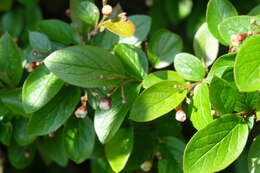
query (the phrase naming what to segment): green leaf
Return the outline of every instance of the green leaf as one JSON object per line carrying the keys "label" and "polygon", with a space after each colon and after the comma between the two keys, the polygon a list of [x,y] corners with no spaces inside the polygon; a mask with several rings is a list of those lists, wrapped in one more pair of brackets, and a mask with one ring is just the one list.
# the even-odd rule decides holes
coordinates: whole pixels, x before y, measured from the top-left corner
{"label": "green leaf", "polygon": [[251,145],[249,150],[248,157],[248,165],[250,173],[259,173],[260,169],[260,135],[256,136]]}
{"label": "green leaf", "polygon": [[105,160],[101,158],[95,158],[97,159],[92,159],[90,165],[91,163],[91,173],[114,173],[114,172],[111,168],[108,162]]}
{"label": "green leaf", "polygon": [[49,133],[56,130],[70,117],[74,110],[80,99],[80,90],[79,88],[71,87],[65,87],[53,98],[51,102],[50,102],[41,109],[33,114],[28,123],[26,131],[28,135],[36,136],[48,134]]}
{"label": "green leaf", "polygon": [[[37,5],[29,5],[24,7],[23,12],[25,27],[29,30],[36,30],[37,28],[37,24],[41,19],[42,21],[43,16],[42,12],[39,6]],[[33,1],[35,0],[31,0]],[[27,35],[26,36],[27,38]]]}
{"label": "green leaf", "polygon": [[250,11],[248,14],[249,16],[253,16],[260,15],[260,4],[258,5],[251,10]]}
{"label": "green leaf", "polygon": [[133,146],[133,136],[134,136],[132,128],[121,128],[116,134],[109,142],[105,144],[105,154],[108,161],[113,171],[117,173],[121,171],[125,166],[131,153]]}
{"label": "green leaf", "polygon": [[206,15],[206,19],[209,29],[209,30],[222,44],[227,45],[228,45],[229,42],[228,42],[222,38],[222,37],[218,30],[218,26],[223,20],[232,16],[237,16],[238,14],[235,8],[229,0],[210,0],[208,3]]}
{"label": "green leaf", "polygon": [[49,39],[45,34],[38,32],[29,32],[29,38],[30,44],[34,50],[43,51],[43,52],[46,51],[46,52],[51,51],[52,47],[51,43]]}
{"label": "green leaf", "polygon": [[146,56],[142,49],[138,48],[137,47],[125,44],[119,44],[114,47],[115,56],[116,54],[120,59],[123,65],[127,72],[128,76],[133,76],[131,77],[138,79],[136,80],[141,80],[147,75],[148,71],[148,61]]}
{"label": "green leaf", "polygon": [[184,86],[179,83],[175,81],[164,81],[154,85],[143,92],[137,98],[134,103],[130,113],[130,119],[139,122],[151,121],[169,112],[176,107],[183,101],[186,96],[187,92],[185,89],[181,89],[174,87],[177,86]]}
{"label": "green leaf", "polygon": [[164,29],[161,29],[152,35],[148,47],[148,57],[153,67],[157,69],[163,68],[168,66],[173,62],[176,55],[177,54],[181,52],[183,48],[183,42],[180,36],[169,31]]}
{"label": "green leaf", "polygon": [[59,165],[63,167],[65,167],[68,163],[68,157],[65,150],[63,138],[63,134],[61,130],[57,132],[55,132],[55,136],[53,137],[44,136],[38,140],[37,141],[38,151],[39,149],[40,154],[49,160],[56,162]]}
{"label": "green leaf", "polygon": [[180,74],[174,71],[166,70],[168,71],[159,71],[152,73],[151,73],[147,76],[144,78],[143,82],[143,86],[145,89],[149,88],[154,85],[160,82],[165,81],[175,81],[180,83],[184,85],[185,84],[185,80],[179,75]]}
{"label": "green leaf", "polygon": [[5,122],[7,123],[1,122],[0,125],[0,132],[1,130],[0,137],[0,142],[5,145],[7,146],[10,145],[13,131],[13,127],[11,123],[12,122]]}
{"label": "green leaf", "polygon": [[94,148],[95,140],[95,133],[92,121],[87,117],[83,119],[77,119],[73,117],[65,124],[64,135],[64,142],[66,153],[68,154],[69,158],[79,164],[86,160],[91,154]]}
{"label": "green leaf", "polygon": [[8,158],[12,166],[16,168],[17,169],[22,169],[30,165],[34,158],[36,149],[35,145],[24,146],[20,146],[17,144],[13,142],[9,148],[8,146]]}
{"label": "green leaf", "polygon": [[89,25],[92,26],[96,25],[99,19],[100,14],[99,10],[94,3],[87,1],[82,1],[79,5],[74,11],[76,16],[84,22]]}
{"label": "green leaf", "polygon": [[10,35],[6,33],[0,39],[0,79],[2,80],[9,85],[14,86],[18,84],[19,83],[22,76],[22,60],[19,49],[12,39]]}
{"label": "green leaf", "polygon": [[221,77],[225,71],[225,70],[229,68],[233,68],[235,59],[235,55],[237,54],[231,53],[227,54],[226,54],[218,58],[214,63],[209,72],[207,76],[207,82],[208,80],[209,84],[214,76]]}
{"label": "green leaf", "polygon": [[245,42],[241,47],[241,48],[236,57],[234,71],[235,77],[235,81],[239,90],[242,91],[248,92],[253,91],[260,89],[260,58],[259,60],[260,52],[260,36],[258,36],[250,39]]}
{"label": "green leaf", "polygon": [[53,19],[49,19],[47,20],[43,20],[38,23],[39,30],[48,36],[51,40],[63,43],[64,44],[77,44],[81,42],[80,39],[80,37],[76,31],[68,24],[60,20]]}
{"label": "green leaf", "polygon": [[127,104],[122,104],[121,88],[117,89],[117,90],[113,95],[111,99],[112,100],[111,107],[110,109],[106,111],[102,110],[96,110],[94,120],[95,130],[99,140],[102,143],[107,143],[116,133],[120,127],[126,115],[138,94],[141,86],[136,83],[130,83],[123,87],[125,95],[126,103]]}
{"label": "green leaf", "polygon": [[181,53],[177,54],[174,60],[174,66],[176,70],[184,79],[192,81],[202,81],[206,73],[204,68],[200,60],[196,57],[190,54],[186,53]]}
{"label": "green leaf", "polygon": [[29,115],[25,113],[22,102],[22,89],[20,88],[16,88],[18,89],[13,89],[0,91],[0,99],[4,105],[8,108],[15,114],[22,115],[28,117]]}
{"label": "green leaf", "polygon": [[102,31],[104,32],[100,32],[95,35],[91,40],[90,42],[92,46],[93,45],[99,47],[101,47],[107,50],[113,50],[114,45],[116,45],[119,41],[119,36],[118,36],[115,34],[106,30]]}
{"label": "green leaf", "polygon": [[184,173],[196,173],[201,172],[206,173],[217,172],[225,168],[233,162],[240,155],[244,148],[247,141],[247,138],[249,133],[248,126],[244,120],[239,116],[233,114],[222,117],[214,121],[204,128],[196,133],[191,139],[187,145],[184,154]]}
{"label": "green leaf", "polygon": [[[17,9],[5,13],[2,18],[2,28],[4,32],[7,32],[12,36],[16,38],[18,38],[22,31],[24,26],[23,23],[23,15],[21,9]],[[1,5],[2,7],[2,4]]]}
{"label": "green leaf", "polygon": [[165,159],[165,158],[163,159],[158,161],[158,173],[181,173],[183,172],[181,168],[176,166],[178,165],[177,164],[175,160],[169,159]]}
{"label": "green leaf", "polygon": [[31,113],[35,112],[40,109],[50,101],[59,91],[62,87],[64,82],[62,81],[58,78],[52,73],[43,65],[34,70],[31,74],[30,72],[30,74],[24,83],[23,87],[22,96],[23,105],[24,109],[27,113]]}
{"label": "green leaf", "polygon": [[195,52],[195,55],[200,58],[204,62],[206,66],[210,66],[214,61],[217,57],[219,48],[218,40],[211,34],[206,23],[202,24],[196,33],[195,36],[193,43],[193,47]]}
{"label": "green leaf", "polygon": [[133,36],[129,37],[120,37],[119,42],[120,43],[124,43],[133,45],[138,46],[145,40],[149,32],[151,27],[151,23],[152,21],[150,16],[144,15],[132,15],[134,16],[130,16],[129,19],[130,20],[134,23],[135,27],[135,32]]}
{"label": "green leaf", "polygon": [[10,10],[11,6],[12,8],[13,0],[0,0],[0,5],[1,3],[0,10],[1,11],[6,11]]}
{"label": "green leaf", "polygon": [[256,109],[258,102],[260,98],[260,96],[259,92],[249,92],[247,93],[240,93],[236,102],[235,109],[238,112],[245,112]]}
{"label": "green leaf", "polygon": [[215,76],[212,80],[210,84],[210,100],[212,104],[216,111],[222,114],[231,113],[234,111],[237,99],[239,94],[237,90],[238,89],[233,88],[232,85],[225,80]]}
{"label": "green leaf", "polygon": [[111,54],[107,51],[103,49],[97,47],[91,46],[75,46],[67,48],[55,52],[48,56],[44,61],[48,69],[56,75],[61,79],[71,84],[82,87],[86,87],[91,88],[105,86],[114,86],[122,82],[122,80],[127,78],[125,75],[125,70],[122,65],[119,59]]}
{"label": "green leaf", "polygon": [[16,119],[14,123],[14,137],[17,143],[22,146],[28,145],[32,143],[36,138],[35,136],[31,136],[26,134],[26,127],[28,123],[29,118],[20,117]]}
{"label": "green leaf", "polygon": [[191,116],[190,118],[193,125],[197,130],[199,130],[203,128],[213,121],[213,117],[211,114],[211,104],[209,94],[209,89],[207,84],[205,83],[204,83],[197,85],[194,89],[193,93],[194,93],[192,105],[192,111]]}
{"label": "green leaf", "polygon": [[260,31],[260,30],[257,26],[250,24],[250,22],[252,19],[256,19],[257,23],[260,23],[260,16],[233,16],[235,17],[230,17],[224,20],[218,25],[218,29],[220,33],[226,44],[231,45],[232,45],[231,42],[230,37],[234,34],[244,33],[248,33],[250,31]]}

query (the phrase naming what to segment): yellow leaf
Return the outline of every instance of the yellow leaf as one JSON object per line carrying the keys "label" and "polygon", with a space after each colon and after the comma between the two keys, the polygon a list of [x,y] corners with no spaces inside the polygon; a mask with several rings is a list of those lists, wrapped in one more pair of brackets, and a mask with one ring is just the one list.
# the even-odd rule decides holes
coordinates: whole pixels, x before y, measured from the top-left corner
{"label": "yellow leaf", "polygon": [[132,37],[130,36],[134,35],[135,31],[135,25],[129,20],[118,20],[114,21],[110,20],[105,22],[104,21],[103,25],[105,28],[114,33],[120,36],[127,37]]}

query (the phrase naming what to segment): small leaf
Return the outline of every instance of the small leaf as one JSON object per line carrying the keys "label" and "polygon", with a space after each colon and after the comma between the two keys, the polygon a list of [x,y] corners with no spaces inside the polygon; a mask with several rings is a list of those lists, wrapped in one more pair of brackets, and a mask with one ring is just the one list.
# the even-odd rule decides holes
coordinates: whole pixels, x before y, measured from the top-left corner
{"label": "small leaf", "polygon": [[29,38],[30,44],[34,50],[45,51],[51,51],[52,47],[51,43],[49,39],[45,34],[38,32],[29,32]]}
{"label": "small leaf", "polygon": [[17,46],[14,42],[11,37],[8,33],[5,33],[0,39],[0,79],[9,85],[14,86],[18,84],[19,83],[22,76],[22,58],[19,50]]}
{"label": "small leaf", "polygon": [[118,19],[120,20],[110,20],[103,23],[103,26],[110,31],[120,36],[125,37],[130,37],[134,35],[135,31],[135,27],[134,23],[130,20],[124,20]]}
{"label": "small leaf", "polygon": [[124,44],[119,44],[114,47],[115,56],[116,54],[120,59],[122,63],[128,74],[128,76],[133,76],[131,77],[138,79],[136,80],[141,80],[147,75],[148,71],[148,61],[146,56],[142,49],[130,45]]}
{"label": "small leaf", "polygon": [[5,122],[7,123],[1,122],[0,125],[0,132],[1,130],[0,137],[0,142],[5,145],[8,146],[10,145],[12,137],[13,130],[13,126],[12,126],[11,122]]}
{"label": "small leaf", "polygon": [[245,42],[241,47],[241,48],[236,57],[234,71],[235,77],[235,81],[240,91],[250,92],[251,91],[255,91],[259,89],[260,89],[260,58],[259,60],[260,52],[260,36],[258,36],[250,39]]}
{"label": "small leaf", "polygon": [[84,22],[89,25],[92,26],[96,25],[99,19],[100,14],[99,11],[99,10],[94,3],[87,1],[82,1],[79,5],[74,11],[76,16]]}
{"label": "small leaf", "polygon": [[26,127],[28,123],[29,118],[19,117],[21,118],[17,118],[14,123],[14,137],[17,143],[22,146],[28,145],[32,143],[36,138],[35,136],[31,136],[26,134]]}
{"label": "small leaf", "polygon": [[209,30],[222,44],[227,45],[228,42],[224,41],[222,37],[218,30],[218,25],[225,19],[232,16],[237,16],[238,14],[235,8],[229,0],[210,0],[208,3],[206,15],[206,19],[209,29]]}
{"label": "small leaf", "polygon": [[129,20],[132,21],[135,27],[135,32],[133,36],[129,37],[120,37],[119,42],[119,43],[123,43],[130,44],[135,46],[139,46],[146,38],[150,30],[151,26],[151,17],[146,15],[134,15],[129,17]]}
{"label": "small leaf", "polygon": [[22,96],[24,110],[28,113],[31,113],[35,112],[40,109],[50,101],[59,91],[62,87],[64,82],[59,79],[52,73],[43,65],[42,65],[35,70],[31,73],[30,74],[24,83],[23,87]]}
{"label": "small leaf", "polygon": [[190,118],[194,127],[198,130],[202,129],[203,128],[213,121],[213,117],[211,114],[211,104],[209,94],[209,89],[207,84],[205,83],[204,83],[197,85],[194,89],[194,93],[192,105],[192,111],[191,116]]}
{"label": "small leaf", "polygon": [[204,68],[200,60],[196,57],[190,54],[186,53],[181,53],[177,54],[174,60],[174,66],[176,70],[184,79],[192,81],[202,81],[206,73]]}
{"label": "small leaf", "polygon": [[139,95],[135,101],[131,111],[130,114],[130,119],[139,122],[151,121],[169,112],[180,104],[184,99],[186,97],[187,91],[183,89],[175,88],[175,86],[184,86],[179,83],[174,81],[164,81],[154,85],[143,92]]}
{"label": "small leaf", "polygon": [[58,129],[70,116],[73,112],[76,106],[80,99],[80,90],[79,88],[71,87],[64,87],[53,99],[53,100],[46,105],[41,109],[33,114],[28,123],[26,131],[28,135],[36,136],[43,135],[47,134]]}
{"label": "small leaf", "polygon": [[203,23],[196,33],[195,36],[193,43],[193,46],[195,53],[196,56],[203,60],[206,66],[210,66],[214,61],[217,57],[219,48],[218,40],[211,34],[206,23]]}
{"label": "small leaf", "polygon": [[260,135],[258,135],[253,141],[250,147],[248,155],[248,165],[250,173],[259,173],[260,169]]}
{"label": "small leaf", "polygon": [[48,69],[56,75],[61,79],[69,83],[77,86],[91,88],[105,86],[114,86],[120,83],[124,79],[129,78],[125,76],[125,70],[122,65],[119,59],[111,54],[107,51],[103,49],[97,47],[91,46],[73,46],[60,50],[56,51],[47,57],[44,62]]}
{"label": "small leaf", "polygon": [[233,68],[234,67],[235,55],[237,54],[231,53],[227,54],[226,54],[218,58],[214,63],[209,72],[207,78],[207,82],[208,80],[209,84],[214,76],[221,77],[225,71],[225,70],[229,68]]}
{"label": "small leaf", "polygon": [[156,69],[160,69],[168,66],[173,62],[176,55],[177,54],[181,52],[183,48],[183,42],[180,36],[169,31],[164,29],[162,29],[153,34],[152,36],[148,46],[148,57],[151,63]]}
{"label": "small leaf", "polygon": [[180,74],[174,71],[166,70],[168,71],[159,71],[152,73],[151,73],[147,76],[144,78],[143,82],[143,86],[145,89],[149,88],[154,85],[160,82],[165,81],[175,81],[180,83],[184,85],[185,84],[185,80],[179,75]]}
{"label": "small leaf", "polygon": [[117,90],[113,95],[111,99],[112,100],[111,107],[108,111],[100,110],[100,109],[95,111],[94,123],[97,136],[101,143],[107,143],[116,133],[120,127],[126,115],[138,94],[140,89],[140,86],[136,83],[130,83],[123,87],[124,90],[126,102],[125,104],[122,104],[121,88],[117,89]]}
{"label": "small leaf", "polygon": [[219,32],[224,40],[228,45],[232,45],[230,39],[233,34],[246,33],[247,33],[250,31],[260,31],[260,29],[256,26],[251,24],[250,22],[252,19],[256,19],[257,23],[260,23],[260,16],[233,16],[235,17],[230,17],[222,21],[218,26],[218,28]]}
{"label": "small leaf", "polygon": [[225,168],[233,162],[240,155],[244,148],[247,141],[247,138],[249,133],[248,126],[244,120],[239,116],[233,114],[222,117],[214,121],[204,128],[196,133],[191,139],[187,145],[184,154],[184,173],[195,173],[202,172],[204,173],[217,172]]}
{"label": "small leaf", "polygon": [[73,117],[65,124],[64,135],[64,142],[66,153],[68,154],[69,158],[79,164],[86,160],[91,154],[93,152],[95,140],[95,133],[92,121],[87,117],[83,119],[77,119]]}
{"label": "small leaf", "polygon": [[35,154],[36,148],[34,144],[27,146],[20,146],[14,142],[8,148],[8,158],[12,166],[13,166],[17,169],[22,169],[30,165],[34,158]]}
{"label": "small leaf", "polygon": [[121,171],[125,166],[131,153],[133,146],[133,129],[131,128],[121,128],[116,134],[106,145],[105,143],[105,151],[106,157],[113,171],[117,173]]}
{"label": "small leaf", "polygon": [[80,43],[80,37],[76,31],[68,24],[60,20],[53,19],[49,19],[47,20],[43,20],[38,23],[39,30],[48,36],[51,40],[63,43],[64,44],[76,44]]}

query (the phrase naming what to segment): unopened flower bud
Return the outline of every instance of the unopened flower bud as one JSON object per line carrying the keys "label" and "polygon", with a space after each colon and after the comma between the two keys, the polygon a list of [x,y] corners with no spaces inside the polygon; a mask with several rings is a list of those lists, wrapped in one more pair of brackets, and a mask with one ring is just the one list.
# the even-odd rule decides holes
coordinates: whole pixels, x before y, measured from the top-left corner
{"label": "unopened flower bud", "polygon": [[140,167],[143,171],[147,172],[151,170],[152,166],[152,161],[150,160],[146,160],[148,161],[143,162]]}
{"label": "unopened flower bud", "polygon": [[123,13],[118,14],[118,17],[122,20],[126,21],[127,19],[126,13],[125,12],[121,12]]}
{"label": "unopened flower bud", "polygon": [[110,5],[107,5],[103,6],[102,10],[102,14],[106,16],[109,16],[112,12],[113,10],[111,6]]}
{"label": "unopened flower bud", "polygon": [[31,62],[26,64],[25,63],[25,67],[28,72],[31,72],[37,67],[36,62]]}
{"label": "unopened flower bud", "polygon": [[86,104],[82,104],[75,112],[75,116],[78,118],[84,118],[88,115],[87,114]]}
{"label": "unopened flower bud", "polygon": [[186,114],[183,109],[179,109],[176,113],[175,118],[177,121],[182,122],[186,121],[187,117],[186,118]]}
{"label": "unopened flower bud", "polygon": [[235,34],[231,35],[230,39],[233,46],[237,46],[241,45],[241,44],[247,35],[247,33],[244,33],[240,34]]}
{"label": "unopened flower bud", "polygon": [[127,102],[126,98],[124,96],[122,99],[122,104],[126,104]]}
{"label": "unopened flower bud", "polygon": [[72,16],[71,15],[71,11],[72,10],[68,9],[65,11],[65,15],[68,17]]}
{"label": "unopened flower bud", "polygon": [[257,25],[256,19],[254,18],[250,20],[250,24],[255,25]]}
{"label": "unopened flower bud", "polygon": [[30,156],[30,152],[24,152],[24,156],[25,158],[29,158]]}
{"label": "unopened flower bud", "polygon": [[109,110],[111,105],[111,99],[109,98],[105,98],[107,99],[103,99],[100,101],[99,108],[102,110]]}

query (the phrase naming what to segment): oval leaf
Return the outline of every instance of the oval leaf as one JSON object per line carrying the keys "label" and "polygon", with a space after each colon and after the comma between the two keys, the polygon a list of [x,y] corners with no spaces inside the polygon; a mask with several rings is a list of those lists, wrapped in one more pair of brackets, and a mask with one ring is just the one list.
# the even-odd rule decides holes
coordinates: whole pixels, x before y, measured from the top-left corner
{"label": "oval leaf", "polygon": [[82,21],[91,26],[92,26],[96,25],[99,19],[100,14],[99,10],[94,3],[88,1],[84,1],[79,4],[79,5],[75,10],[75,15],[81,19]]}
{"label": "oval leaf", "polygon": [[125,37],[130,37],[134,35],[135,31],[135,26],[132,21],[128,20],[124,20],[118,19],[120,20],[113,20],[107,21],[103,23],[103,26],[110,31],[120,36]]}
{"label": "oval leaf", "polygon": [[259,173],[260,169],[260,135],[258,135],[254,140],[251,145],[249,150],[248,157],[248,164],[250,173]]}
{"label": "oval leaf", "polygon": [[200,60],[196,57],[190,54],[186,53],[180,53],[175,57],[174,62],[174,66],[176,70],[184,79],[192,81],[202,81],[206,73],[204,68]]}
{"label": "oval leaf", "polygon": [[71,84],[76,85],[82,87],[89,87],[112,86],[116,85],[122,81],[122,80],[127,78],[125,75],[125,71],[119,59],[111,54],[107,51],[103,49],[97,47],[91,46],[74,46],[72,47],[66,48],[55,52],[48,56],[44,61],[48,69],[56,75],[61,79]]}
{"label": "oval leaf", "polygon": [[249,133],[248,126],[244,120],[239,116],[233,114],[224,116],[214,121],[207,126],[203,129],[197,132],[191,139],[187,145],[184,154],[184,173],[196,173],[200,172],[207,173],[216,172],[221,170],[225,168],[233,162],[240,155],[244,148],[247,141],[247,138]]}
{"label": "oval leaf", "polygon": [[51,51],[52,47],[51,43],[49,39],[45,34],[38,32],[29,32],[29,38],[30,44],[34,50],[43,51],[43,52],[46,51]]}
{"label": "oval leaf", "polygon": [[30,72],[30,74],[24,83],[23,88],[22,94],[22,98],[24,110],[28,113],[32,113],[40,109],[41,108],[51,100],[59,91],[63,85],[63,81],[59,79],[52,73],[43,65],[34,70],[31,74]]}
{"label": "oval leaf", "polygon": [[174,81],[164,81],[154,85],[146,90],[140,95],[139,95],[135,101],[131,111],[130,114],[130,119],[139,122],[151,121],[169,112],[180,104],[184,99],[186,97],[187,91],[183,89],[176,88],[175,86],[183,86],[179,83]]}
{"label": "oval leaf", "polygon": [[248,92],[253,91],[260,89],[260,40],[260,36],[258,36],[251,39],[250,39],[243,44],[241,48],[236,57],[235,65],[234,69],[235,79],[236,84],[240,91],[244,91]]}

